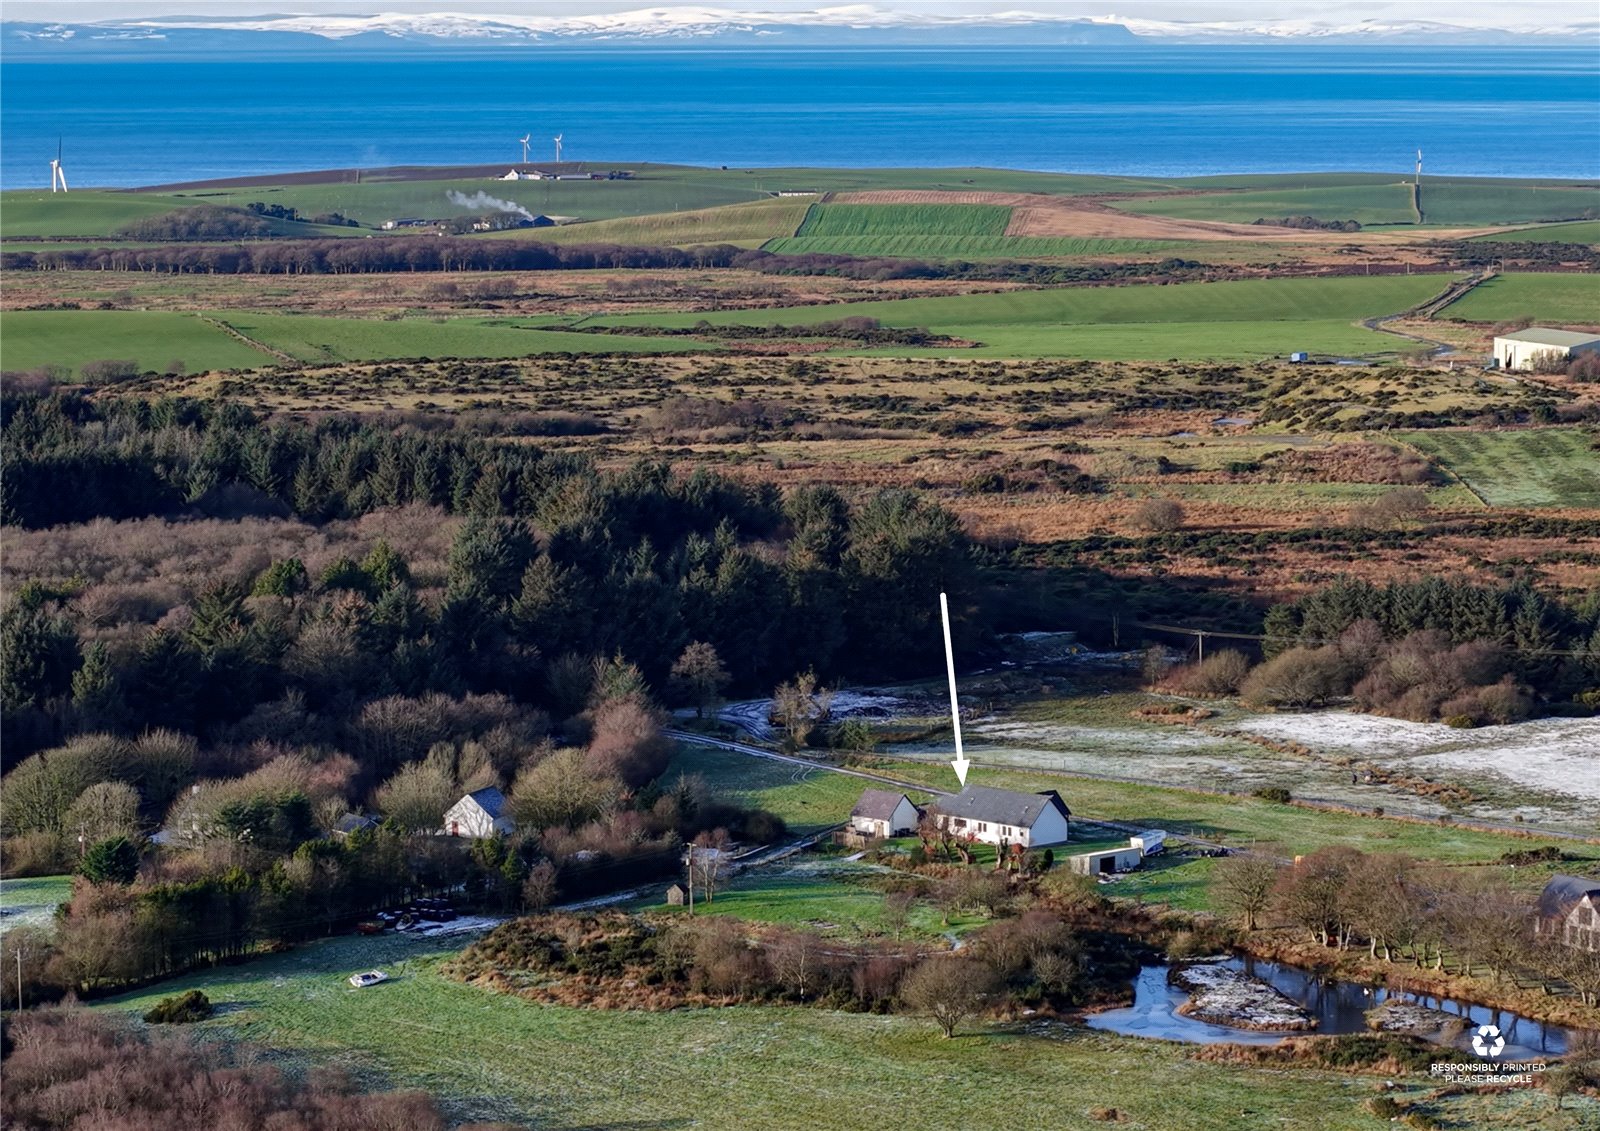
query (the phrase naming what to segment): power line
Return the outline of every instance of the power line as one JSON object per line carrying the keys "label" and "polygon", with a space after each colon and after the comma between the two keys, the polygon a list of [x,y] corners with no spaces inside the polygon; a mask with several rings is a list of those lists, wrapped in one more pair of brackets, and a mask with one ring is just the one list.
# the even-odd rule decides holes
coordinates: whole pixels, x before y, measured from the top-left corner
{"label": "power line", "polygon": [[[1326,645],[1337,644],[1338,640],[1297,636],[1241,633],[1144,622],[1133,622],[1135,627],[1156,631],[1160,631],[1205,638],[1213,638],[1265,642],[1270,641],[1296,645]],[[1505,648],[1504,650],[1523,655],[1543,655],[1585,658],[1600,658],[1600,653],[1582,650]]]}

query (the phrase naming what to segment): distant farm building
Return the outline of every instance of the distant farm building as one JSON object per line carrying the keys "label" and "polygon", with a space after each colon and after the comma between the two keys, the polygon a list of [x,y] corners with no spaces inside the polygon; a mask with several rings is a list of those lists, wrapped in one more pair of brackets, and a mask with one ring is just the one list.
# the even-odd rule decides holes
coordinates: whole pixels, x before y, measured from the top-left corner
{"label": "distant farm building", "polygon": [[532,173],[525,172],[516,169],[512,169],[498,179],[505,181],[515,181],[536,179]]}
{"label": "distant farm building", "polygon": [[1600,336],[1570,331],[1535,327],[1497,337],[1493,339],[1494,362],[1498,368],[1509,370],[1531,370],[1544,363],[1559,364],[1579,355],[1600,352]]}
{"label": "distant farm building", "polygon": [[368,814],[347,813],[333,825],[331,831],[332,835],[341,838],[347,837],[357,832],[375,830],[379,825],[378,817]]}
{"label": "distant farm building", "polygon": [[437,221],[420,218],[407,217],[390,219],[383,222],[381,226],[382,230],[393,230],[403,228],[423,228],[439,223]]}
{"label": "distant farm building", "polygon": [[922,812],[905,794],[887,790],[867,789],[850,814],[850,827],[852,832],[864,837],[887,838],[908,834],[915,831]]}
{"label": "distant farm building", "polygon": [[1557,874],[1548,882],[1538,900],[1536,912],[1536,930],[1538,934],[1556,940],[1569,947],[1590,952],[1600,952],[1600,879]]}
{"label": "distant farm building", "polygon": [[1075,873],[1095,876],[1136,870],[1140,865],[1145,854],[1140,847],[1131,843],[1124,847],[1075,855],[1068,858],[1069,867]]}
{"label": "distant farm building", "polygon": [[666,889],[665,895],[666,903],[671,906],[684,906],[687,902],[689,893],[687,888],[684,884],[675,882]]}
{"label": "distant farm building", "polygon": [[799,197],[810,197],[819,195],[818,191],[813,189],[806,190],[792,189],[784,189],[775,191],[772,195],[782,198]]}
{"label": "distant farm building", "polygon": [[1068,840],[1070,811],[1055,791],[1029,793],[968,785],[959,795],[939,799],[929,808],[940,827],[960,836],[995,845],[1005,842],[1025,848],[1059,844]]}
{"label": "distant farm building", "polygon": [[447,835],[475,838],[484,838],[508,834],[514,831],[515,823],[510,815],[508,801],[498,788],[488,787],[467,793],[444,814],[444,831]]}

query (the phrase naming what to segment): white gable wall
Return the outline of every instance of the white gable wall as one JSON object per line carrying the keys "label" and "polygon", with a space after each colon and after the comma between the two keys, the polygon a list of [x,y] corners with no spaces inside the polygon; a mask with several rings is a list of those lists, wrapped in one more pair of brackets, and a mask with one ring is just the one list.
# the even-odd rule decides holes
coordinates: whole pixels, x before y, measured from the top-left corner
{"label": "white gable wall", "polygon": [[464,796],[444,814],[444,831],[446,835],[476,838],[484,838],[502,834],[509,834],[514,828],[514,821],[507,815],[495,820],[477,801],[469,796]]}

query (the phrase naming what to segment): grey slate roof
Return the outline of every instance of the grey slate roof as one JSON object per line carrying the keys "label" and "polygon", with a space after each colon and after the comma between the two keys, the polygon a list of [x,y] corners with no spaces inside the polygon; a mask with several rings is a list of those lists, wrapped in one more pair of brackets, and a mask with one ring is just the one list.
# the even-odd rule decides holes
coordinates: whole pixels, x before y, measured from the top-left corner
{"label": "grey slate roof", "polygon": [[1026,828],[1031,828],[1046,809],[1054,807],[1065,817],[1070,817],[1070,811],[1056,792],[1026,793],[973,785],[966,787],[959,795],[939,799],[935,804],[938,812],[954,817]]}
{"label": "grey slate roof", "polygon": [[902,793],[875,789],[866,789],[851,813],[851,816],[880,820],[890,820],[901,800],[906,796]]}
{"label": "grey slate roof", "polygon": [[1541,893],[1537,906],[1538,915],[1543,918],[1563,917],[1572,906],[1587,895],[1600,904],[1600,879],[1563,875],[1557,875],[1551,878]]}
{"label": "grey slate roof", "polygon": [[506,798],[498,788],[492,787],[486,787],[467,794],[493,819],[497,819],[503,815],[507,804]]}
{"label": "grey slate roof", "polygon": [[379,823],[377,818],[369,814],[347,813],[337,821],[333,827],[333,831],[338,834],[347,835],[363,829],[376,828]]}
{"label": "grey slate roof", "polygon": [[1537,327],[1532,327],[1523,330],[1497,336],[1501,339],[1522,343],[1568,348],[1594,342],[1600,341],[1600,337],[1594,334]]}

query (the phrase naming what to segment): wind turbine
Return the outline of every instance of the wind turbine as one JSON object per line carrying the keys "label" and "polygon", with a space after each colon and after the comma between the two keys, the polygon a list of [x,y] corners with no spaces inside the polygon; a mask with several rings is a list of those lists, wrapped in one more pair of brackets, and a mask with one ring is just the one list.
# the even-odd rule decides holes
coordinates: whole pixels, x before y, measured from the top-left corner
{"label": "wind turbine", "polygon": [[68,190],[67,180],[62,161],[62,142],[58,136],[58,150],[57,157],[50,162],[52,181],[52,193],[59,191],[65,194]]}
{"label": "wind turbine", "polygon": [[531,133],[519,139],[522,149],[522,162],[525,166],[528,161],[528,149],[531,138]]}
{"label": "wind turbine", "polygon": [[558,166],[562,163],[562,143],[564,134],[558,134],[553,139],[555,146],[555,159]]}

